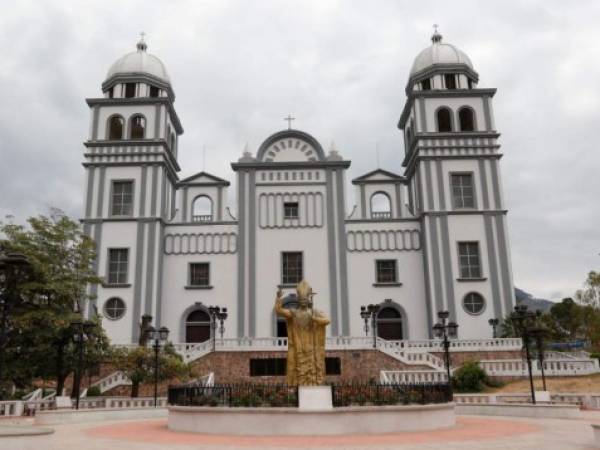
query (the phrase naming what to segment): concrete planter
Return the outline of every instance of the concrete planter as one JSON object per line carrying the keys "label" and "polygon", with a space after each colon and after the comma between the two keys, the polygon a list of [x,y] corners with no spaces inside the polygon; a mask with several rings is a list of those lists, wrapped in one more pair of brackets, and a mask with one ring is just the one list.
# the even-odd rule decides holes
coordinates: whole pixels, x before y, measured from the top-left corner
{"label": "concrete planter", "polygon": [[295,408],[239,408],[217,407],[191,407],[177,406],[169,407],[168,426],[170,430],[212,434],[259,435],[332,435],[389,433],[407,431],[421,431],[453,427],[455,423],[454,403],[444,404],[393,406],[348,407],[322,411],[308,411]]}
{"label": "concrete planter", "polygon": [[38,412],[35,417],[35,425],[53,425],[75,423],[81,423],[101,421],[120,420],[129,420],[163,418],[167,416],[167,410],[164,408],[138,408],[134,409],[103,409],[81,410],[58,410]]}
{"label": "concrete planter", "polygon": [[580,417],[580,408],[576,405],[522,404],[501,403],[493,403],[488,404],[456,404],[456,413],[460,415],[479,415],[502,416],[541,418],[576,419]]}

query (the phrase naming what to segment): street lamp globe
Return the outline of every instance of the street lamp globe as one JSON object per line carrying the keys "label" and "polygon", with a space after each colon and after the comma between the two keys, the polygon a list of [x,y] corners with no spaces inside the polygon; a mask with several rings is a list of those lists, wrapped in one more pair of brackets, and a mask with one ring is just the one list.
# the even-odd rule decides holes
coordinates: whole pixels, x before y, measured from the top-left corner
{"label": "street lamp globe", "polygon": [[167,340],[169,332],[169,329],[166,327],[164,326],[159,329],[158,333],[161,341],[163,341],[163,342]]}

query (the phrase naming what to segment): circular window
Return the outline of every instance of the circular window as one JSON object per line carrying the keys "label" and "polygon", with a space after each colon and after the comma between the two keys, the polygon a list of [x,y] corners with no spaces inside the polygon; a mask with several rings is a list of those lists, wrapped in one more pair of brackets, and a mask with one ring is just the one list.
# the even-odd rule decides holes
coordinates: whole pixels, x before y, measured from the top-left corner
{"label": "circular window", "polygon": [[116,320],[122,318],[125,312],[126,308],[124,301],[121,298],[114,297],[107,300],[104,305],[104,310],[105,314],[109,319]]}
{"label": "circular window", "polygon": [[463,300],[463,306],[467,313],[474,315],[478,315],[478,314],[482,313],[485,307],[485,301],[483,297],[477,293],[473,292],[466,295]]}

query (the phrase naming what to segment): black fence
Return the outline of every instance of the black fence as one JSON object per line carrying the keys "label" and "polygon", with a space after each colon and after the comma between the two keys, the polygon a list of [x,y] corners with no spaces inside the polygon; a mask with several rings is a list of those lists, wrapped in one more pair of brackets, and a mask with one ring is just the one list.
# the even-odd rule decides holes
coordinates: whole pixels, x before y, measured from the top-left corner
{"label": "black fence", "polygon": [[168,390],[168,401],[169,405],[186,406],[218,406],[241,407],[298,407],[298,387],[281,384],[226,384],[224,385],[216,385],[211,387],[187,385],[179,386],[170,386]]}
{"label": "black fence", "polygon": [[349,384],[332,384],[332,397],[333,407],[377,405],[397,405],[420,404],[443,403],[452,402],[452,387],[447,383],[392,384],[358,383],[351,383]]}

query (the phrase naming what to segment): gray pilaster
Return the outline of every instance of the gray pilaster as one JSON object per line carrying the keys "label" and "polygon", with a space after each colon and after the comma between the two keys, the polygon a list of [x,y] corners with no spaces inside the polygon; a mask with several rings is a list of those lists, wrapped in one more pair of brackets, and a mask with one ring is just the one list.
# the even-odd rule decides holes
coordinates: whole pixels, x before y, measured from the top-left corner
{"label": "gray pilaster", "polygon": [[337,240],[338,244],[339,266],[340,294],[339,304],[342,315],[341,331],[343,336],[350,336],[349,300],[347,266],[347,248],[345,224],[345,202],[343,180],[343,170],[334,171],[336,178],[336,190],[337,222]]}
{"label": "gray pilaster", "polygon": [[157,206],[157,195],[158,173],[158,166],[152,166],[152,176],[151,193],[151,197],[150,216],[156,216]]}
{"label": "gray pilaster", "polygon": [[168,219],[170,219],[174,217],[176,206],[176,192],[175,188],[172,184],[171,187],[171,193],[170,206],[170,210]]}
{"label": "gray pilaster", "polygon": [[[427,206],[422,209],[428,211],[436,210],[435,209],[433,190],[432,172],[431,167],[432,161],[424,161],[425,175],[424,179],[427,192],[427,202],[428,202]],[[437,188],[441,190],[441,187]]]}
{"label": "gray pilaster", "polygon": [[497,261],[496,256],[496,250],[493,237],[494,237],[492,223],[492,217],[486,214],[483,218],[484,220],[488,258],[488,269],[492,292],[493,299],[492,299],[494,310],[494,316],[497,318],[503,318],[501,303],[500,289],[499,285]]}
{"label": "gray pilaster", "polygon": [[[422,97],[418,99],[420,115],[420,120],[421,124],[420,131],[425,132],[427,132],[427,120],[426,116],[425,101]],[[415,131],[417,130],[413,130],[413,134]]]}
{"label": "gray pilaster", "polygon": [[221,221],[222,220],[223,200],[223,190],[224,190],[222,186],[219,186],[217,189],[217,221]]}
{"label": "gray pilaster", "polygon": [[[99,173],[99,180],[97,200],[97,208],[96,217],[101,218],[103,215],[104,191],[105,187],[106,169],[105,167],[101,167]],[[110,216],[110,210],[109,213]]]}
{"label": "gray pilaster", "polygon": [[482,99],[483,103],[484,116],[485,128],[486,131],[490,131],[492,128],[492,124],[490,108],[490,97],[485,95]]}
{"label": "gray pilaster", "polygon": [[483,199],[483,209],[488,211],[489,207],[489,198],[488,183],[485,165],[485,160],[481,159],[478,162],[480,176],[480,180],[482,188],[482,192],[481,195]]}
{"label": "gray pilaster", "polygon": [[93,107],[92,122],[92,133],[91,140],[94,141],[98,139],[99,116],[99,108],[97,105]]}
{"label": "gray pilaster", "polygon": [[[422,228],[421,239],[422,255],[424,275],[425,297],[426,303],[428,339],[433,338],[432,332],[433,322],[433,310],[430,281],[431,280],[430,273],[427,233],[425,231],[424,221],[421,222]],[[408,334],[405,339],[409,339],[412,337]]]}
{"label": "gray pilaster", "polygon": [[256,172],[252,169],[249,173],[249,184],[248,195],[249,199],[248,203],[249,207],[248,216],[248,232],[249,236],[248,251],[248,261],[249,277],[248,281],[249,309],[249,337],[255,337],[256,315],[256,230],[257,226],[256,221],[256,186],[255,181]]}
{"label": "gray pilaster", "polygon": [[[442,212],[446,210],[444,182],[443,181],[443,176],[442,163],[439,159],[435,161],[438,188],[437,189],[439,197],[439,208]],[[452,195],[452,192],[449,193]]]}
{"label": "gray pilaster", "polygon": [[156,320],[155,322],[157,326],[162,326],[162,286],[163,270],[164,248],[164,228],[162,223],[158,222],[159,243],[158,244],[158,268],[157,272],[158,276],[156,286],[157,286],[156,295],[156,315],[155,313]]}
{"label": "gray pilaster", "polygon": [[327,223],[328,256],[329,264],[330,296],[331,332],[332,336],[339,336],[338,310],[337,268],[337,261],[335,247],[335,218],[334,213],[335,209],[333,194],[333,176],[332,172],[329,168],[326,172],[326,185]]}
{"label": "gray pilaster", "polygon": [[397,210],[396,215],[397,219],[402,217],[402,204],[401,187],[400,183],[396,183],[395,186],[396,206],[396,210]]}
{"label": "gray pilaster", "polygon": [[[96,257],[92,264],[93,270],[96,275],[99,275],[99,266],[100,254],[102,250],[101,244],[102,232],[102,223],[96,223],[93,228],[93,239],[96,245]],[[90,294],[92,298],[88,303],[88,317],[91,317],[93,313],[93,306],[98,302],[97,298],[98,290],[98,284],[93,284],[90,288]],[[84,233],[89,236],[92,231],[89,224],[85,224],[88,226],[87,231],[84,225]]]}
{"label": "gray pilaster", "polygon": [[448,311],[449,311],[451,320],[456,320],[456,309],[454,289],[454,284],[451,260],[450,245],[449,239],[450,239],[448,220],[448,215],[440,216],[441,233],[443,260],[443,264],[444,268],[443,273],[445,280],[446,294]]}
{"label": "gray pilaster", "polygon": [[511,284],[510,266],[508,248],[507,238],[504,225],[505,225],[504,217],[498,213],[495,217],[499,256],[499,261],[502,283],[504,294],[504,303],[505,307],[504,314],[506,314],[512,310],[514,303],[514,290]]}
{"label": "gray pilaster", "polygon": [[154,138],[157,139],[160,137],[160,121],[162,108],[161,104],[157,104],[155,109],[155,113],[154,134]]}
{"label": "gray pilaster", "polygon": [[95,167],[88,167],[88,179],[86,196],[85,217],[90,219],[91,215],[92,205],[93,199],[94,183]]}
{"label": "gray pilaster", "polygon": [[167,213],[167,175],[166,170],[163,169],[161,172],[162,172],[161,192],[161,207],[160,209],[161,213],[161,217],[166,217]]}
{"label": "gray pilaster", "polygon": [[146,202],[147,180],[147,176],[148,166],[143,166],[142,169],[141,177],[140,200],[139,217],[145,217],[146,215],[145,211],[146,207]]}
{"label": "gray pilaster", "polygon": [[245,175],[245,171],[239,171],[238,174],[238,258],[238,290],[237,294],[238,300],[238,337],[245,337],[245,294],[246,242],[246,230],[247,226],[246,221],[246,200]]}
{"label": "gray pilaster", "polygon": [[[440,270],[440,254],[438,233],[437,216],[429,216],[429,231],[431,246],[431,263],[433,276],[434,292],[435,297],[434,299],[437,311],[444,310],[443,299],[442,280]],[[427,224],[427,218],[425,222]]]}
{"label": "gray pilaster", "polygon": [[492,188],[494,199],[494,209],[502,209],[502,206],[500,194],[500,187],[498,171],[498,164],[497,160],[491,160],[490,163],[491,170]]}
{"label": "gray pilaster", "polygon": [[154,294],[153,290],[154,286],[154,265],[156,242],[156,230],[157,222],[148,223],[148,243],[146,259],[147,263],[146,274],[145,301],[145,314],[150,314],[151,316],[153,311],[152,304]]}
{"label": "gray pilaster", "polygon": [[365,219],[366,217],[367,219],[366,206],[366,193],[365,186],[366,185],[362,184],[359,186],[361,198],[361,218]]}
{"label": "gray pilaster", "polygon": [[[132,343],[137,343],[139,336],[139,322],[141,319],[142,301],[141,294],[143,267],[143,258],[144,254],[143,249],[145,226],[141,221],[138,221],[137,226],[136,252],[135,259],[135,271],[134,286],[133,301],[132,324]],[[132,266],[129,263],[129,268]]]}
{"label": "gray pilaster", "polygon": [[187,221],[188,203],[188,188],[184,186],[182,194],[182,222],[186,222]]}

